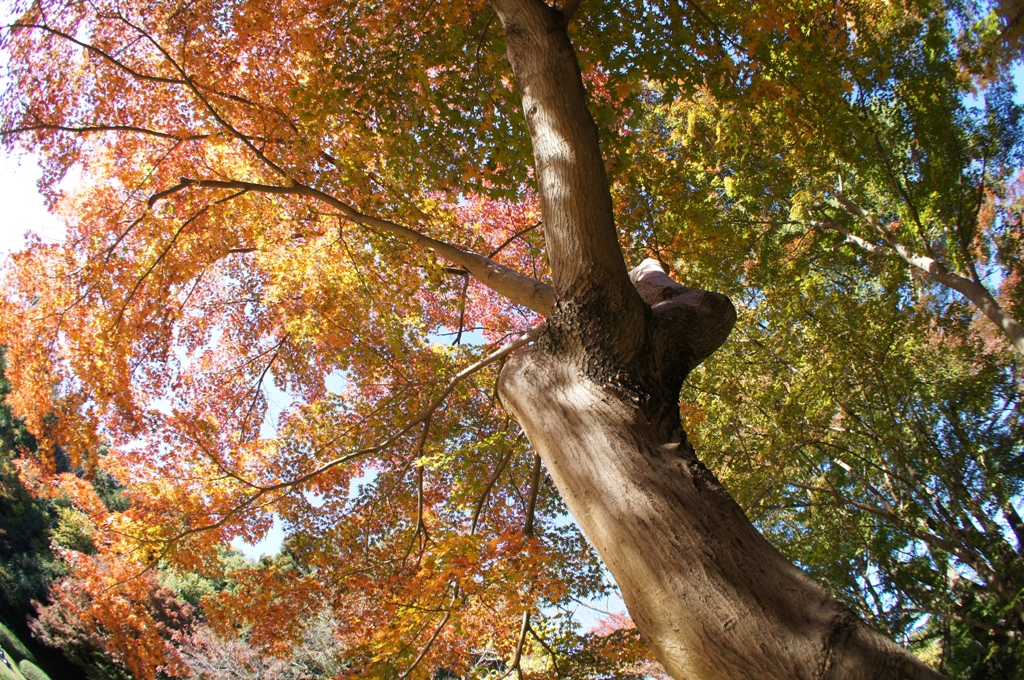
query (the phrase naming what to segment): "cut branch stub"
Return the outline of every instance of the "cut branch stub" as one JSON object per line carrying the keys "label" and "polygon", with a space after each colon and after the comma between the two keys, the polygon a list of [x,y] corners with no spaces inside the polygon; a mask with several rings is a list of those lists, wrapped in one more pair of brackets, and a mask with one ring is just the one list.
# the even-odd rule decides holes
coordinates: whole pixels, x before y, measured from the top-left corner
{"label": "cut branch stub", "polygon": [[729,298],[721,294],[683,285],[671,279],[664,264],[650,257],[630,272],[630,277],[642,299],[651,308],[646,323],[646,342],[635,371],[639,384],[643,386],[643,408],[653,423],[658,423],[667,439],[682,437],[678,411],[679,392],[686,376],[725,342],[735,323],[736,312]]}
{"label": "cut branch stub", "polygon": [[667,337],[662,341],[671,343],[676,352],[669,352],[667,348],[656,348],[667,360],[671,356],[678,356],[680,352],[690,355],[688,372],[718,349],[726,340],[736,321],[736,311],[728,297],[722,294],[680,284],[669,277],[667,265],[649,257],[628,273],[643,301],[651,307],[659,331],[665,332]]}

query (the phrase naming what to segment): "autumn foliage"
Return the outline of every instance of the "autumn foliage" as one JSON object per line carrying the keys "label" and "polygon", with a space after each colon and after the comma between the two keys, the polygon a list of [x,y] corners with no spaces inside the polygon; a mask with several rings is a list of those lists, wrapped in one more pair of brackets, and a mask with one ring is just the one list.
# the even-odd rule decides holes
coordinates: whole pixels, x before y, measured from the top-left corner
{"label": "autumn foliage", "polygon": [[[337,655],[319,665],[342,677],[422,677],[506,670],[536,677],[638,677],[652,671],[643,643],[626,618],[612,618],[596,631],[581,630],[568,613],[610,589],[596,554],[572,523],[524,434],[502,409],[495,382],[513,342],[534,339],[543,315],[500,294],[469,271],[479,255],[546,286],[551,280],[525,121],[499,23],[486,2],[410,1],[23,1],[0,36],[5,61],[0,121],[5,148],[36,153],[44,170],[41,189],[68,229],[61,244],[33,240],[3,268],[0,341],[8,356],[9,405],[39,443],[16,460],[21,480],[37,495],[66,499],[88,527],[92,550],[63,550],[68,571],[39,612],[39,631],[106,654],[135,677],[208,675],[226,662],[268,673],[300,650],[333,647]],[[1020,194],[1006,183],[1020,159],[1014,104],[996,96],[976,126],[955,111],[972,87],[1005,86],[1009,48],[971,14],[931,2],[719,2],[584,2],[569,27],[598,127],[628,261],[652,255],[733,296],[742,315],[730,373],[683,395],[683,421],[748,509],[782,542],[831,522],[776,513],[804,503],[861,509],[868,502],[843,486],[818,442],[797,441],[809,418],[827,446],[858,417],[821,386],[852,377],[828,366],[874,366],[868,398],[924,365],[828,349],[829,360],[798,366],[829,334],[809,321],[843,311],[842,300],[863,312],[864,333],[906,333],[901,358],[950,341],[964,362],[941,373],[959,381],[974,368],[1017,414],[1020,384],[1010,337],[901,253],[918,248],[971,285],[987,284],[978,267],[999,267],[998,310],[1022,318]],[[849,542],[839,551],[868,576],[844,580],[824,551],[792,552],[867,616],[853,592],[885,561]],[[277,521],[286,529],[288,564],[224,570],[223,547],[235,539],[257,543]],[[967,566],[971,551],[950,548],[971,531],[961,518],[954,539],[890,512],[885,524]],[[220,583],[191,605],[160,582],[174,572]],[[855,444],[908,456],[910,435],[886,432]],[[124,506],[109,508],[89,481],[102,471],[123,487]],[[781,394],[783,364],[799,376],[812,416]],[[876,624],[910,640],[913,617],[879,608]],[[1008,514],[1020,477],[997,489],[988,507]],[[946,128],[964,131],[960,166],[948,160]],[[953,595],[926,602],[918,615],[951,616]],[[1020,432],[980,396],[976,411],[1013,434]],[[1021,610],[1005,586],[993,606]],[[765,442],[761,455],[736,450],[751,437]],[[991,572],[1021,586],[1017,571],[997,565]],[[865,463],[885,480],[890,459]],[[927,379],[904,386],[904,407]],[[65,455],[76,472],[59,472],[56,457]],[[923,462],[953,454],[937,444]],[[778,355],[764,348],[784,332]],[[1009,433],[999,444],[1020,457]],[[748,360],[764,370],[740,374]]]}

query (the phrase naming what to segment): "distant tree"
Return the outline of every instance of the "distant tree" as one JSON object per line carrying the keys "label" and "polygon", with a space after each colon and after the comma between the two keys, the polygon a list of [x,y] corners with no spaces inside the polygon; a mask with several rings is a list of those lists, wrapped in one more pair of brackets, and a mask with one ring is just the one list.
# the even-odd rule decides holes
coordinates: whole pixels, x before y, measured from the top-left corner
{"label": "distant tree", "polygon": [[97,680],[152,680],[159,676],[180,676],[183,670],[175,645],[184,640],[191,630],[195,616],[191,606],[176,599],[170,590],[157,584],[154,575],[135,581],[129,589],[115,594],[96,592],[93,586],[95,579],[72,576],[61,580],[51,590],[51,604],[40,605],[38,616],[30,623],[35,636],[44,643],[61,651],[85,670],[88,677]]}
{"label": "distant tree", "polygon": [[224,639],[207,626],[199,627],[190,637],[181,652],[188,669],[189,676],[201,680],[215,680],[279,678],[283,680],[307,680],[336,677],[347,669],[339,660],[338,641],[333,634],[338,625],[327,616],[316,616],[306,628],[301,644],[296,645],[289,656],[280,657],[267,654],[236,637]]}

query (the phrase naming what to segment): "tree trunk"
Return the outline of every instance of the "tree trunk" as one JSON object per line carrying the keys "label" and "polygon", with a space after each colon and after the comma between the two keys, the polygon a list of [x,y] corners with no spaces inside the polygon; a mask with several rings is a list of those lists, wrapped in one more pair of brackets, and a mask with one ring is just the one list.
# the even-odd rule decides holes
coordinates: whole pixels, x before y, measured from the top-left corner
{"label": "tree trunk", "polygon": [[510,358],[500,377],[499,395],[543,459],[568,508],[617,581],[632,618],[665,668],[676,678],[941,678],[907,651],[874,632],[771,547],[711,473],[698,461],[681,427],[677,400],[684,376],[725,341],[736,313],[726,297],[674,283],[653,259],[627,274],[615,228],[611,199],[594,124],[563,15],[540,0],[491,0],[507,34],[508,57],[520,89],[532,140],[555,297],[546,332],[534,348]]}
{"label": "tree trunk", "polygon": [[616,579],[629,612],[658,659],[674,678],[730,679],[837,678],[941,678],[904,649],[878,635],[787,561],[761,536],[712,474],[697,459],[682,432],[670,439],[636,402],[583,373],[579,362],[541,347],[514,356],[502,372],[500,388],[503,404],[512,413],[542,457],[569,510]]}

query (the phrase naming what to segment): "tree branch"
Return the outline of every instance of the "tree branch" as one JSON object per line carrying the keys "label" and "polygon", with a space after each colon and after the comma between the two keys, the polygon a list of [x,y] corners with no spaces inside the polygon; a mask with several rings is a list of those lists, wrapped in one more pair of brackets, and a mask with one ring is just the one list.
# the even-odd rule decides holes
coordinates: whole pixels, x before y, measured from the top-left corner
{"label": "tree branch", "polygon": [[202,208],[181,224],[172,237],[170,241],[164,248],[156,259],[136,282],[124,301],[118,312],[116,319],[108,331],[116,329],[123,318],[128,306],[136,293],[149,276],[168,254],[186,228],[209,210],[213,206],[230,201],[246,193],[246,189],[241,189],[228,196]]}
{"label": "tree branch", "polygon": [[552,664],[552,669],[557,679],[562,677],[558,667],[557,658],[556,654],[546,641],[543,640],[533,629],[532,625],[528,625],[529,632],[545,650],[550,656]]}
{"label": "tree branch", "polygon": [[[222,527],[254,505],[258,500],[276,491],[286,492],[256,507],[264,507],[277,501],[293,489],[333,468],[355,459],[378,452],[392,445],[418,425],[425,423],[462,380],[494,362],[504,358],[516,350],[533,341],[546,329],[546,324],[542,323],[517,339],[507,344],[456,374],[445,387],[418,415],[397,431],[375,444],[346,453],[320,465],[311,471],[290,480],[264,486],[259,486],[244,480],[239,480],[257,490],[239,505],[234,507],[214,522],[184,530],[166,539],[151,539],[134,536],[130,537],[140,542],[162,544],[163,548],[146,565],[140,572],[113,584],[107,589],[119,586],[152,570],[162,560],[179,541],[192,535]],[[339,437],[333,437],[311,455],[316,456],[333,446]],[[229,476],[236,477],[220,465]]]}
{"label": "tree branch", "polygon": [[118,18],[126,25],[135,30],[149,42],[164,58],[181,77],[181,81],[213,118],[216,122],[244,145],[260,160],[267,166],[286,179],[290,179],[288,173],[280,166],[272,161],[254,144],[248,136],[243,134],[226,120],[203,93],[184,69],[156,39],[140,27],[130,22],[118,13]]}
{"label": "tree branch", "polygon": [[[417,540],[422,537],[420,553],[421,557],[430,538],[429,532],[424,521],[424,465],[417,464],[415,474],[417,507],[416,512],[416,525],[408,548],[403,558],[403,564],[411,554]],[[431,415],[427,415],[423,422],[423,431],[417,445],[416,454],[418,458],[422,458],[429,432]]]}
{"label": "tree branch", "polygon": [[91,44],[83,42],[66,33],[43,24],[27,23],[12,23],[7,28],[39,30],[61,38],[70,42],[98,56],[120,70],[137,79],[166,84],[185,85],[184,81],[180,79],[145,74],[135,70],[118,60],[103,50]]}
{"label": "tree branch", "polygon": [[1003,513],[1007,521],[1010,525],[1013,531],[1018,544],[1017,549],[1018,554],[1024,555],[1024,523],[1013,505],[1012,501],[1008,501],[1004,504]]}
{"label": "tree branch", "polygon": [[432,647],[438,637],[450,619],[451,615],[451,610],[446,610],[441,622],[417,657],[409,667],[399,676],[399,680],[406,680],[410,675],[420,663]]}
{"label": "tree branch", "polygon": [[561,7],[561,11],[565,18],[565,22],[568,23],[571,21],[582,2],[582,0],[566,0]]}
{"label": "tree branch", "polygon": [[503,680],[514,672],[516,672],[519,679],[522,680],[523,676],[521,665],[522,655],[527,635],[530,630],[530,618],[529,611],[525,611],[523,615],[521,628],[514,654],[512,662],[509,669],[498,679]]}
{"label": "tree branch", "polygon": [[[1018,353],[1024,355],[1024,327],[1005,310],[983,285],[955,273],[930,256],[916,254],[899,242],[880,224],[876,218],[845,196],[841,190],[835,189],[833,193],[843,208],[854,217],[862,220],[873,226],[891,248],[905,263],[926,274],[935,281],[962,294],[993,323],[998,327]],[[870,252],[883,255],[883,249],[855,236],[838,225],[828,222],[818,222],[817,225],[847,234],[847,240],[856,243]]]}
{"label": "tree branch", "polygon": [[88,124],[74,126],[39,123],[41,124],[25,125],[0,131],[0,137],[15,135],[25,132],[48,130],[48,131],[78,133],[84,134],[102,132],[127,132],[140,134],[179,141],[192,141],[209,138],[208,134],[179,135],[162,131],[132,125]]}
{"label": "tree branch", "polygon": [[541,479],[542,465],[541,457],[535,451],[533,460],[526,518],[524,526],[524,534],[529,538],[534,537],[534,526],[536,505],[539,489]]}
{"label": "tree branch", "polygon": [[408,244],[422,246],[461,266],[484,285],[512,301],[545,316],[549,315],[554,303],[554,291],[550,285],[523,275],[506,266],[475,253],[471,253],[390,221],[364,214],[331,195],[308,186],[296,183],[291,186],[268,185],[238,181],[204,180],[181,178],[179,184],[154,194],[147,203],[150,207],[176,193],[192,187],[201,188],[246,190],[258,193],[299,196],[316,199],[337,209],[343,218],[353,223],[378,229]]}
{"label": "tree branch", "polygon": [[480,496],[475,506],[474,512],[471,521],[471,534],[475,534],[483,507],[490,492],[507,465],[513,453],[509,452],[503,456]]}
{"label": "tree branch", "polygon": [[858,236],[854,234],[844,227],[836,223],[828,221],[818,221],[812,220],[810,223],[813,228],[832,230],[842,234],[846,237],[845,242],[854,244],[867,251],[873,254],[880,255],[888,255],[890,254],[886,249]]}
{"label": "tree branch", "polygon": [[535,229],[543,223],[539,221],[515,233],[507,239],[490,253],[489,253],[487,257],[492,259],[516,239]]}

